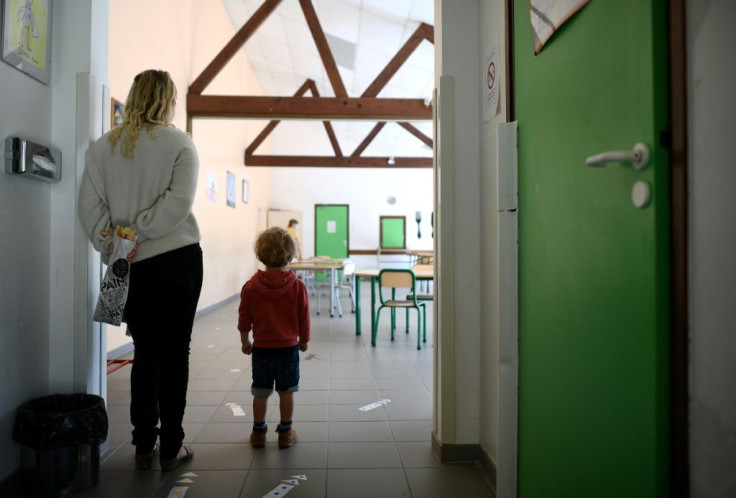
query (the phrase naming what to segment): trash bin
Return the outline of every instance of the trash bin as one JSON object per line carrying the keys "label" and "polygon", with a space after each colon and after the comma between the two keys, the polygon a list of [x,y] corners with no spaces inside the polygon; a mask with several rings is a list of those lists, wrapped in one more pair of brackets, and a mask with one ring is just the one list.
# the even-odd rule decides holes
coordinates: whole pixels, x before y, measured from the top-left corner
{"label": "trash bin", "polygon": [[61,497],[83,490],[96,484],[99,476],[99,444],[107,438],[108,422],[104,401],[100,396],[86,394],[59,394],[32,399],[17,410],[13,434],[13,439],[22,445],[21,479],[24,491],[32,496],[45,497]]}

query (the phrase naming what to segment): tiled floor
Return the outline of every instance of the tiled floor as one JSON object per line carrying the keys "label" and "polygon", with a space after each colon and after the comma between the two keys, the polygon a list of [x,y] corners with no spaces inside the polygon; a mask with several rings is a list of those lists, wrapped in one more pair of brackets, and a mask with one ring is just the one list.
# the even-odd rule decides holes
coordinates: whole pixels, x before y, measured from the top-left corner
{"label": "tiled floor", "polygon": [[[416,329],[405,335],[403,316],[397,320],[399,325],[394,343],[389,340],[389,313],[383,313],[377,348],[370,347],[370,314],[364,313],[363,336],[356,336],[349,301],[345,297],[343,318],[312,314],[312,340],[308,351],[301,356],[301,391],[295,395],[294,427],[300,439],[291,449],[278,449],[274,430],[279,419],[277,395],[271,398],[267,417],[270,431],[266,448],[254,449],[247,444],[252,422],[250,386],[250,358],[241,353],[237,329],[237,300],[196,320],[192,343],[190,380],[184,428],[196,454],[191,461],[168,473],[160,473],[157,460],[150,471],[135,470],[128,418],[130,366],[125,367],[108,376],[109,451],[103,456],[99,484],[76,497],[174,497],[179,486],[188,488],[179,497],[235,498],[271,496],[349,498],[432,497],[493,497],[492,490],[478,467],[441,465],[431,448],[433,354],[430,323],[428,342],[423,350],[416,350]],[[391,402],[365,412],[358,409],[382,399]],[[278,494],[268,494],[281,485],[288,486]],[[291,489],[285,480],[299,483]],[[241,406],[244,416],[234,415]],[[370,307],[369,296],[362,309]],[[361,295],[370,296],[367,286]]]}

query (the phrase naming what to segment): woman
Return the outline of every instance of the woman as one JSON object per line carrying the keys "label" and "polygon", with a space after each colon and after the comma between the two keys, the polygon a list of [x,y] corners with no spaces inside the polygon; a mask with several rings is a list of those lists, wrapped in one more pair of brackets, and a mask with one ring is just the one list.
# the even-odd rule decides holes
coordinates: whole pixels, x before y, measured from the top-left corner
{"label": "woman", "polygon": [[98,139],[88,150],[85,170],[79,194],[79,217],[90,241],[106,263],[113,248],[112,230],[118,225],[131,227],[137,235],[138,246],[127,256],[131,262],[129,292],[124,314],[135,348],[131,377],[131,402],[130,411],[138,468],[149,468],[157,448],[156,439],[160,435],[160,464],[162,470],[171,470],[194,455],[191,448],[182,446],[184,435],[182,423],[186,403],[190,338],[203,275],[199,228],[192,212],[198,175],[198,156],[191,138],[171,125],[176,99],[176,88],[167,71],[147,70],[136,76],[127,98],[122,124]]}

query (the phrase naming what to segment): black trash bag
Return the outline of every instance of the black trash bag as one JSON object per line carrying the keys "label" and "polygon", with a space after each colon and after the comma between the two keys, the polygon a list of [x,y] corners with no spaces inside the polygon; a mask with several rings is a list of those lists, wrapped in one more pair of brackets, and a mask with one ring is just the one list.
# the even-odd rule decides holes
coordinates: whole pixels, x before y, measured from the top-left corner
{"label": "black trash bag", "polygon": [[14,441],[38,450],[52,449],[71,444],[98,444],[107,438],[108,428],[108,420],[103,397],[87,394],[57,394],[33,399],[18,408],[13,433]]}

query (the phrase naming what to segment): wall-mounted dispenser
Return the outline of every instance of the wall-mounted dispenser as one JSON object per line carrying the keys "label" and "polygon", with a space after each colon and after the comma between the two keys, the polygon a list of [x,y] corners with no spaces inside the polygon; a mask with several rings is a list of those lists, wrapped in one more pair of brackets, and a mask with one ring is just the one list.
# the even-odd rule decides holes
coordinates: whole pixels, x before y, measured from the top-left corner
{"label": "wall-mounted dispenser", "polygon": [[5,141],[5,172],[11,174],[21,174],[26,177],[51,183],[61,181],[61,154],[59,150],[37,144],[29,140],[18,137],[8,137]]}

